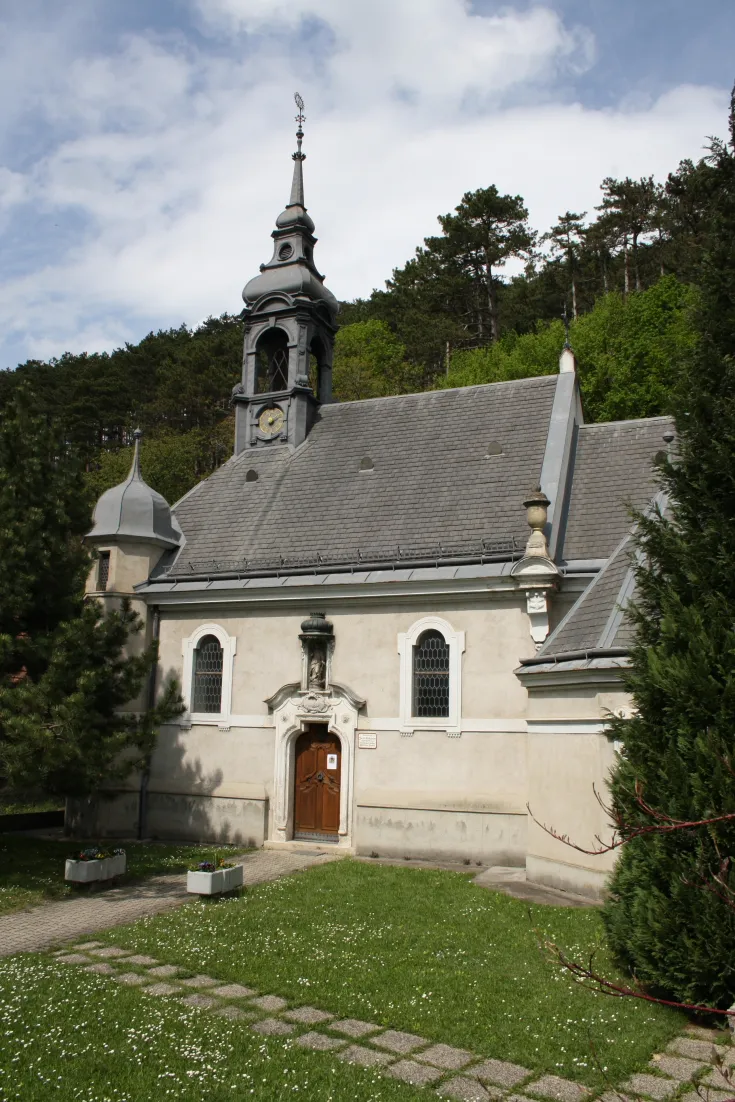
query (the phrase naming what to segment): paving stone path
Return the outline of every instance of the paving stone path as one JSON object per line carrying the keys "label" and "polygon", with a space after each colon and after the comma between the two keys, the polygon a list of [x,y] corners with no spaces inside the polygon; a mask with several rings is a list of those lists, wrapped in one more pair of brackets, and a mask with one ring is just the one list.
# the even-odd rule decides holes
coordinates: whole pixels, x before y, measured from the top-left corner
{"label": "paving stone path", "polygon": [[[357,1019],[343,1017],[309,1006],[290,1006],[285,998],[235,983],[225,983],[206,975],[188,976],[183,968],[157,962],[154,958],[92,940],[56,952],[56,960],[137,988],[144,994],[153,997],[174,997],[191,1006],[232,1019],[264,1037],[289,1037],[297,1044],[341,1060],[373,1068],[416,1087],[431,1087],[440,1097],[465,1102],[586,1102],[593,1094],[582,1084],[553,1075],[541,1075],[517,1064],[482,1057],[467,1049],[434,1042],[420,1036]],[[638,1073],[601,1096],[600,1102],[630,1102],[632,1097],[660,1102],[695,1102],[725,1102],[735,1095],[721,1069],[735,1069],[735,1045],[731,1045],[722,1032],[690,1026],[669,1044],[665,1053],[653,1055],[646,1073]]]}
{"label": "paving stone path", "polygon": [[[21,952],[38,950],[105,929],[135,921],[139,918],[178,906],[193,898],[186,893],[186,874],[173,874],[151,878],[139,883],[109,889],[98,894],[89,894],[0,917],[0,956]],[[281,877],[336,858],[332,853],[299,853],[264,849],[233,859],[244,865],[244,885],[249,886]]]}

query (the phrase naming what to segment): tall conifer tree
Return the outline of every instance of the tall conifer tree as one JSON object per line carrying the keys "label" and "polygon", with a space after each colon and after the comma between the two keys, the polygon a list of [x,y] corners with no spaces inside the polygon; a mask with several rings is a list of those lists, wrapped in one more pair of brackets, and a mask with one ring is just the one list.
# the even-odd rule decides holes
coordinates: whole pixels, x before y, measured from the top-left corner
{"label": "tall conifer tree", "polygon": [[143,625],[127,604],[105,617],[97,601],[84,601],[84,583],[91,559],[81,540],[91,526],[90,506],[79,467],[63,438],[36,411],[29,390],[20,388],[3,414],[0,435],[0,792],[40,792],[61,796],[82,796],[95,792],[104,782],[126,774],[149,753],[157,724],[179,712],[177,686],[168,685],[160,705],[139,715],[120,712],[139,694],[156,658],[155,646],[128,658],[123,648]]}
{"label": "tall conifer tree", "polygon": [[613,808],[628,838],[611,882],[611,897],[603,913],[614,952],[645,985],[682,1001],[728,1007],[735,999],[735,853],[735,821],[630,838],[636,827],[650,827],[652,820],[641,807],[637,794],[657,812],[680,821],[706,820],[735,810],[735,353],[735,98],[729,144],[713,142],[711,161],[717,176],[708,241],[700,276],[699,344],[681,373],[676,396],[676,441],[671,458],[663,465],[662,482],[669,501],[669,510],[639,519],[636,632],[629,682],[638,714],[615,722],[613,731],[626,747],[613,777]]}

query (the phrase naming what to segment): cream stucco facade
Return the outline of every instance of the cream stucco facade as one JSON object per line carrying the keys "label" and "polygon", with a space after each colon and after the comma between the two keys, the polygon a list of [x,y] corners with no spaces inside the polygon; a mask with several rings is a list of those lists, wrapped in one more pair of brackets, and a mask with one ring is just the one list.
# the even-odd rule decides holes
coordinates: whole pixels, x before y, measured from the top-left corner
{"label": "cream stucco facade", "polygon": [[[342,802],[337,845],[349,852],[526,867],[529,879],[585,895],[600,896],[611,859],[585,856],[548,836],[533,817],[591,848],[596,834],[610,833],[592,787],[603,793],[615,751],[605,733],[605,716],[626,704],[615,673],[597,685],[581,677],[563,683],[549,675],[518,677],[519,663],[536,655],[539,599],[547,611],[547,633],[576,597],[575,582],[564,592],[554,576],[526,578],[495,568],[489,575],[441,583],[428,574],[400,582],[387,578],[356,585],[341,579],[320,587],[315,600],[313,585],[259,586],[246,595],[234,588],[160,595],[158,688],[173,677],[182,685],[187,713],[160,732],[147,779],[145,819],[148,834],[159,837],[275,845],[293,844],[294,745],[305,725],[318,722],[338,736],[342,751]],[[406,698],[413,642],[426,624],[439,627],[450,645],[450,689],[459,711],[445,719],[413,719]],[[329,617],[334,635],[327,692],[314,703],[301,690],[303,654],[298,625],[316,605]],[[198,639],[215,634],[224,656],[220,713],[197,714],[192,703],[192,662]],[[96,804],[96,826],[111,834],[134,835],[140,814],[139,777],[131,777],[127,791],[109,792]],[[112,548],[108,596],[148,575],[152,565],[137,545]]]}

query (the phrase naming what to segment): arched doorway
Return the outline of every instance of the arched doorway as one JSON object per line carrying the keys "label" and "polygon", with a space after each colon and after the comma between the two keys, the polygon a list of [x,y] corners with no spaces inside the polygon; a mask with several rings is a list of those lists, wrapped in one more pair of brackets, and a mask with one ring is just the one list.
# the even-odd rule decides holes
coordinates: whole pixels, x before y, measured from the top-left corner
{"label": "arched doorway", "polygon": [[327,724],[308,724],[296,741],[295,750],[294,787],[294,839],[337,843],[340,822],[341,760],[341,745],[339,737],[328,729]]}

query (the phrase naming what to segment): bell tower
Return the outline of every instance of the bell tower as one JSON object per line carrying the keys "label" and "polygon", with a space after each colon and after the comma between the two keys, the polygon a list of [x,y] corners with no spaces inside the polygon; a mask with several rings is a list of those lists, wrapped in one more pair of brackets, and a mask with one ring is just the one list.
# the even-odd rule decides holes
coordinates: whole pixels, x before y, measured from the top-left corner
{"label": "bell tower", "polygon": [[303,99],[296,93],[297,150],[293,155],[294,167],[290,201],[275,222],[273,256],[246,285],[242,293],[245,304],[243,375],[232,396],[236,409],[235,455],[247,449],[290,445],[293,449],[303,442],[316,418],[319,404],[331,402],[333,345],[339,304],[315,266],[313,252],[316,241],[313,222],[304,204],[303,165]]}

